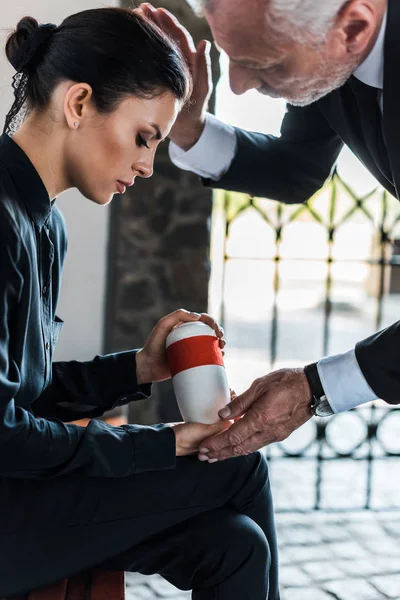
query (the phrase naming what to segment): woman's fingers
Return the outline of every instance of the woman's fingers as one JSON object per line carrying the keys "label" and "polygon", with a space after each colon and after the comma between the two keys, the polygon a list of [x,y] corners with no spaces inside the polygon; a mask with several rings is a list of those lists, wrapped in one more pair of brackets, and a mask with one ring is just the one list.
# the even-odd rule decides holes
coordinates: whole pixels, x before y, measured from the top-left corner
{"label": "woman's fingers", "polygon": [[214,330],[219,342],[219,347],[222,351],[226,345],[226,341],[224,337],[224,330],[211,316],[205,313],[200,314],[195,312],[190,312],[184,309],[180,309],[173,312],[159,320],[153,330],[153,334],[157,335],[162,335],[165,337],[177,326],[184,323],[200,321],[206,324]]}
{"label": "woman's fingers", "polygon": [[202,313],[200,317],[200,321],[204,322],[206,324],[214,330],[218,338],[223,342],[223,346],[222,347],[226,344],[226,340],[224,338],[223,340],[225,333],[223,327],[219,325],[219,324],[213,317],[206,313]]}
{"label": "woman's fingers", "polygon": [[176,326],[182,323],[199,321],[200,317],[200,313],[190,312],[184,309],[179,309],[171,313],[160,319],[154,329],[158,329],[166,333],[169,333]]}

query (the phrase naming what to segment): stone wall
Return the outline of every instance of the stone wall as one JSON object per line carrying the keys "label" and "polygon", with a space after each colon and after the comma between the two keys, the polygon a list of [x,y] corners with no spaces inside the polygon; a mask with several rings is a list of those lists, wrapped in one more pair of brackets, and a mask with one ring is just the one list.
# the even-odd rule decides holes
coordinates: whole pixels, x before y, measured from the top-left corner
{"label": "stone wall", "polygon": [[[149,180],[137,179],[135,185],[122,197],[116,197],[112,203],[108,279],[108,295],[105,336],[105,351],[115,351],[142,346],[150,331],[159,318],[180,307],[199,312],[207,310],[208,300],[210,223],[212,204],[212,192],[202,186],[197,176],[175,168],[169,160],[167,144],[162,144],[157,154],[153,177]],[[147,423],[180,419],[170,382],[154,386],[152,400],[136,403],[131,406],[129,417],[132,422]],[[197,18],[183,0],[166,0],[159,4],[172,11],[193,35],[196,42],[203,38],[212,39],[205,20]],[[218,61],[214,57],[213,63],[217,69]],[[216,71],[214,81],[219,76]]]}

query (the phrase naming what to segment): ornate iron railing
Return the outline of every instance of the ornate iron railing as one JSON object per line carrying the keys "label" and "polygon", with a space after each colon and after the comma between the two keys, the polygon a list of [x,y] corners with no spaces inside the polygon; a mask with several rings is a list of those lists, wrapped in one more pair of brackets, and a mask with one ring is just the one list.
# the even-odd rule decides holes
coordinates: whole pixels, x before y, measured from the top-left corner
{"label": "ornate iron railing", "polygon": [[[220,300],[221,315],[230,345],[227,354],[228,373],[236,375],[238,370],[252,364],[252,355],[264,372],[294,362],[300,364],[349,349],[356,341],[397,320],[400,307],[400,260],[396,238],[400,236],[400,204],[380,187],[360,197],[335,173],[330,182],[304,205],[288,205],[228,192],[216,192],[215,215],[224,220],[223,262],[220,274],[222,285]],[[276,510],[343,510],[363,508],[386,509],[400,507],[400,478],[391,475],[400,465],[400,413],[381,401],[331,418],[311,421],[285,442],[266,448],[277,493]],[[262,295],[265,290],[265,308],[259,299],[255,313],[262,315],[263,332],[260,340],[257,318],[253,315],[251,324],[246,322],[246,313],[252,311],[253,295]],[[250,297],[232,308],[232,296],[243,294],[243,286],[248,286]],[[301,305],[296,317],[289,317],[292,290],[294,306]],[[254,278],[260,282],[265,278],[265,287],[256,292],[252,288]],[[291,248],[288,242],[294,230],[296,236]],[[303,284],[299,270],[305,273]]]}

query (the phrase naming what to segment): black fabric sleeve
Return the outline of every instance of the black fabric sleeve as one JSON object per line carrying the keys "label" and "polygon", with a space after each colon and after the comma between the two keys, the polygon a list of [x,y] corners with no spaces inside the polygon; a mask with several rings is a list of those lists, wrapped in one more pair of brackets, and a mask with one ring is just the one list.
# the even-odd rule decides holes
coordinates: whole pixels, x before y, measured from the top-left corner
{"label": "black fabric sleeve", "polygon": [[[5,225],[4,220],[0,225],[0,452],[0,478],[48,479],[67,474],[89,477],[122,477],[148,470],[172,469],[175,465],[175,432],[168,426],[145,427],[132,425],[115,427],[93,419],[86,428],[71,424],[66,424],[57,419],[45,419],[34,415],[29,406],[18,406],[15,400],[21,385],[21,376],[17,365],[12,358],[12,342],[9,327],[12,312],[18,309],[18,302],[23,288],[23,278],[18,265],[23,242],[10,224]],[[98,358],[86,367],[76,365],[69,367],[56,366],[57,373],[46,400],[47,405],[57,405],[56,393],[62,390],[64,400],[70,392],[73,401],[82,399],[86,389],[92,401],[109,405],[115,397],[124,391],[137,393],[133,375],[135,371],[133,356],[127,355]],[[76,384],[71,383],[76,374],[77,378]]]}
{"label": "black fabric sleeve", "polygon": [[288,105],[286,114],[283,120],[280,137],[236,129],[237,143],[237,152],[227,173],[219,180],[203,179],[204,185],[227,190],[247,193],[254,196],[264,197],[287,203],[303,203],[322,187],[331,174],[334,165],[343,146],[343,142],[330,126],[321,112],[317,102],[307,107],[295,107]]}
{"label": "black fabric sleeve", "polygon": [[391,404],[400,404],[400,320],[387,328],[361,341],[356,345],[355,352],[358,363],[368,384],[378,397]]}
{"label": "black fabric sleeve", "polygon": [[52,379],[51,383],[32,406],[35,415],[47,418],[56,418],[66,421],[97,417],[118,406],[125,405],[132,401],[148,398],[151,394],[151,384],[138,386],[136,378],[136,356],[137,350],[128,351],[101,356],[96,356],[92,361],[84,362],[73,361],[65,362],[54,362],[52,366]]}

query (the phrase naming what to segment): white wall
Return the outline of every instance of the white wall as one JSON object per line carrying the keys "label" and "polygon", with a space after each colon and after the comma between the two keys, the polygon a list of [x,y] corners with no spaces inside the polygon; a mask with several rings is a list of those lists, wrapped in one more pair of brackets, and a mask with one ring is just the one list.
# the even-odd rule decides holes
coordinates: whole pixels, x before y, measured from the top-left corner
{"label": "white wall", "polygon": [[[105,294],[106,258],[109,211],[109,207],[99,207],[86,200],[76,191],[70,191],[61,196],[57,202],[67,220],[69,239],[69,249],[64,272],[62,292],[57,314],[66,322],[59,340],[55,358],[61,360],[74,358],[84,360],[101,351]],[[0,0],[1,51],[0,56],[0,122],[2,131],[4,118],[12,103],[11,81],[13,72],[4,55],[4,44],[8,28],[13,28],[22,16],[29,15],[44,23],[50,22],[59,24],[63,18],[78,11],[108,5],[118,5],[117,0],[109,0],[105,3],[92,0]]]}

